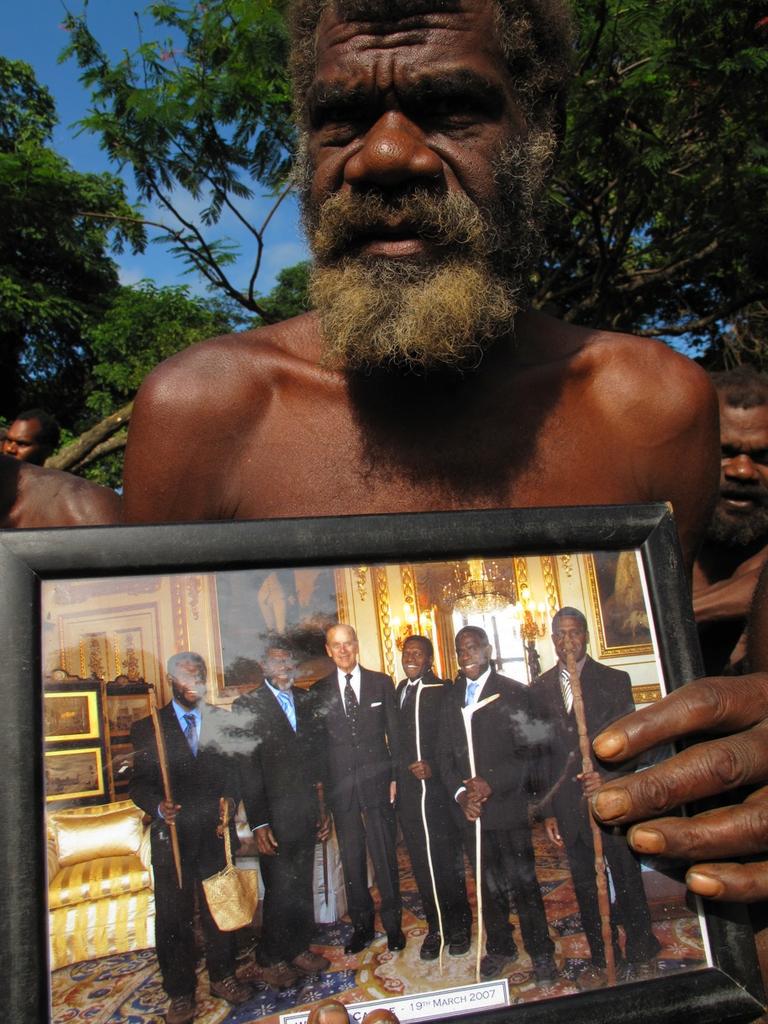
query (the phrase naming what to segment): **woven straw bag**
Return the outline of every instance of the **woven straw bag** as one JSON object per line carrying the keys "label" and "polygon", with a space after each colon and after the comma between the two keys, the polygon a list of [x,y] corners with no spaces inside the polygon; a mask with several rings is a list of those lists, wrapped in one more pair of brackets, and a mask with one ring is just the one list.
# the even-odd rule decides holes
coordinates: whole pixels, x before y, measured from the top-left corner
{"label": "woven straw bag", "polygon": [[228,827],[229,813],[229,801],[221,799],[223,832],[225,847],[226,865],[220,872],[203,880],[202,884],[210,912],[218,928],[225,932],[234,931],[250,925],[258,905],[258,872],[254,869],[238,869],[232,859],[230,832]]}

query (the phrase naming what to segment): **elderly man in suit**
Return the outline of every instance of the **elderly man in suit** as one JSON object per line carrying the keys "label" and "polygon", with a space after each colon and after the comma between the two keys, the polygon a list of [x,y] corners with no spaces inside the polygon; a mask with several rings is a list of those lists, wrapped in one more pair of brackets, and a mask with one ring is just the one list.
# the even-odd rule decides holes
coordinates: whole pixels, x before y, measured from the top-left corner
{"label": "elderly man in suit", "polygon": [[271,987],[284,988],[294,984],[301,976],[327,970],[330,961],[309,949],[315,925],[313,887],[315,840],[327,838],[327,820],[321,818],[316,788],[321,776],[309,693],[294,688],[295,663],[291,645],[281,637],[268,638],[262,664],[265,685],[235,700],[233,707],[243,802],[256,841],[264,887],[261,939],[257,958],[262,967],[261,976]]}
{"label": "elderly man in suit", "polygon": [[353,932],[344,952],[352,956],[368,946],[374,937],[374,905],[368,887],[366,850],[370,855],[381,900],[380,913],[391,951],[403,950],[406,940],[401,928],[401,902],[398,874],[394,804],[396,789],[394,768],[397,758],[397,715],[394,684],[389,676],[361,667],[358,661],[359,646],[355,630],[347,624],[331,626],[326,635],[326,650],[336,666],[334,671],[313,685],[314,711],[320,731],[327,775],[326,793],[336,829]]}
{"label": "elderly man in suit", "polygon": [[439,954],[442,934],[450,955],[464,955],[470,948],[471,911],[467,900],[463,851],[460,833],[453,819],[449,796],[440,779],[437,764],[438,730],[443,705],[452,685],[436,677],[432,669],[434,655],[432,643],[427,637],[415,635],[405,639],[402,652],[402,664],[406,676],[399,684],[396,695],[399,718],[399,751],[397,763],[397,810],[425,916],[428,930],[420,951],[421,960],[435,960]]}
{"label": "elderly man in suit", "polygon": [[[164,742],[172,801],[166,799],[152,718],[144,718],[132,725],[131,740],[135,753],[130,798],[153,819],[151,845],[155,887],[157,953],[164,988],[171,1001],[166,1016],[167,1024],[187,1024],[195,1018],[196,955],[193,923],[196,899],[202,926],[211,993],[235,1005],[247,1001],[252,990],[235,979],[235,952],[232,933],[220,932],[209,911],[200,881],[225,867],[224,840],[217,830],[220,816],[220,798],[239,801],[237,771],[233,760],[226,751],[228,713],[204,703],[207,672],[203,657],[190,651],[171,656],[167,668],[173,699],[157,713]],[[179,888],[167,828],[174,823],[179,845],[183,885]],[[237,845],[235,830],[231,825],[232,842]]]}
{"label": "elderly man in suit", "polygon": [[[543,986],[557,980],[553,943],[549,935],[544,907],[536,874],[528,814],[530,771],[535,739],[527,687],[496,672],[491,663],[492,649],[484,629],[470,625],[459,630],[454,641],[461,674],[445,704],[439,739],[439,767],[441,778],[453,798],[456,821],[462,825],[465,847],[473,865],[476,881],[482,886],[483,920],[487,935],[486,952],[479,967],[484,981],[502,975],[519,954],[509,919],[512,896],[517,908],[523,941],[531,960],[536,981]],[[464,721],[469,718],[476,771],[471,768],[468,736]],[[476,823],[479,819],[481,830],[481,864],[476,864]]]}
{"label": "elderly man in suit", "polygon": [[[606,962],[597,897],[593,838],[589,819],[588,798],[603,782],[620,774],[595,762],[595,770],[583,774],[567,663],[568,653],[573,654],[579,674],[588,736],[590,741],[612,721],[635,710],[629,674],[597,663],[587,653],[588,634],[586,617],[577,608],[562,607],[552,619],[552,640],[558,660],[556,665],[542,675],[532,688],[532,712],[548,725],[542,756],[537,761],[537,785],[541,798],[540,810],[549,839],[567,853],[583,927],[591,951],[591,962],[579,977],[584,988],[601,983]],[[624,925],[626,962],[621,965],[621,977],[627,981],[649,976],[660,945],[653,932],[639,864],[623,837],[604,831],[602,837],[604,857],[610,871],[615,900],[611,908],[613,940],[617,950],[616,923]]]}

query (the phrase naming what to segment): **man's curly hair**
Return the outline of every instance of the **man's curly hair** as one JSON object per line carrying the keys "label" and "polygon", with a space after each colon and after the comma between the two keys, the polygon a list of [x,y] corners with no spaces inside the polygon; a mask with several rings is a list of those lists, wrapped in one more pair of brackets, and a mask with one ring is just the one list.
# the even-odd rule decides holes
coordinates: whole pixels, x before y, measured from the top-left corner
{"label": "man's curly hair", "polygon": [[[571,68],[575,34],[567,0],[493,0],[500,42],[524,112],[533,124],[562,128],[564,117],[564,95]],[[426,12],[461,10],[460,0],[294,0],[289,7],[292,43],[291,70],[295,114],[299,124],[306,126],[305,97],[315,74],[317,25],[324,11],[332,5],[343,18],[371,21],[390,20]]]}

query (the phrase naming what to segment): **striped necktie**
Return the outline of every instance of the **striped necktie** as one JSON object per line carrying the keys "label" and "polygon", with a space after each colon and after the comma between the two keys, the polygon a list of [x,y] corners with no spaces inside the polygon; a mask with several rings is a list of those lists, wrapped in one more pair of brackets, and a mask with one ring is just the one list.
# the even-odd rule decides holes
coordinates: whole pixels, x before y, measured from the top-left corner
{"label": "striped necktie", "polygon": [[573,706],[573,694],[570,682],[570,676],[567,670],[561,668],[560,675],[560,682],[565,709],[567,714],[570,714]]}
{"label": "striped necktie", "polygon": [[183,730],[193,756],[197,756],[199,742],[196,721],[196,716],[192,713],[185,713],[183,716],[187,724]]}

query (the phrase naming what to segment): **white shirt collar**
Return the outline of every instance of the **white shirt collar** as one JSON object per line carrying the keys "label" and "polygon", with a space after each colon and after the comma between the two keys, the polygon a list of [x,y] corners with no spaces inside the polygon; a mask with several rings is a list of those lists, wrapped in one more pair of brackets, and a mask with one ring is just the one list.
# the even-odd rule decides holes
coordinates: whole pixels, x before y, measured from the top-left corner
{"label": "white shirt collar", "polygon": [[[351,674],[351,678],[350,683],[357,699],[360,703],[361,674],[359,664],[356,664],[349,674]],[[346,677],[347,673],[341,669],[337,668],[337,679],[340,693],[343,703],[346,684]]]}
{"label": "white shirt collar", "polygon": [[265,678],[265,682],[275,697],[275,698],[279,700],[279,694],[283,694],[287,695],[292,703],[294,702],[293,687],[291,687],[287,690],[283,691],[273,685],[269,680]]}
{"label": "white shirt collar", "polygon": [[475,680],[472,680],[467,677],[467,688],[471,684],[478,684],[477,688],[474,695],[473,703],[476,703],[479,699],[485,684],[490,676],[492,670],[491,666]]}

